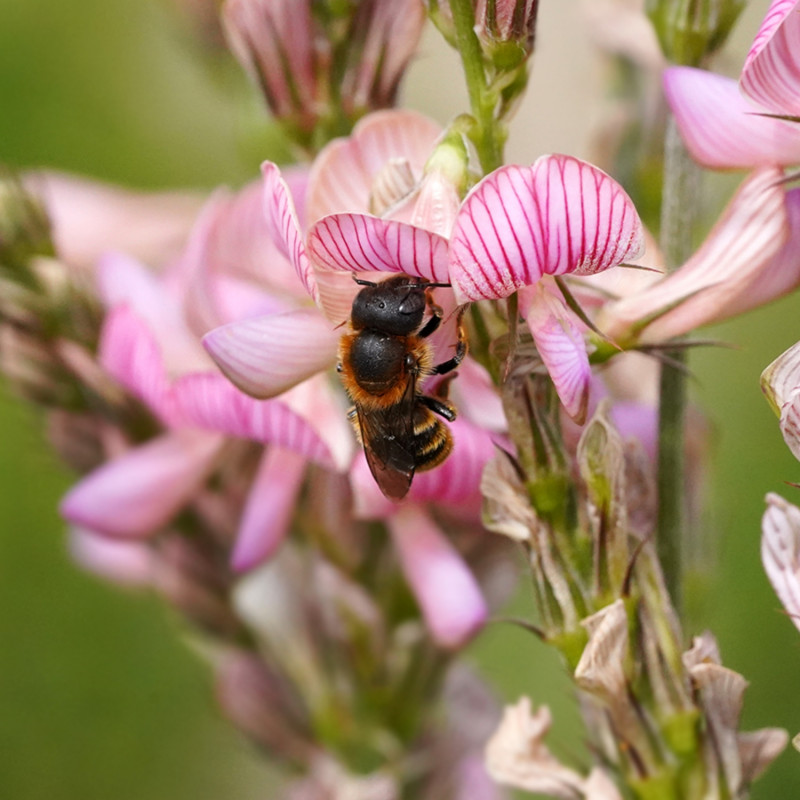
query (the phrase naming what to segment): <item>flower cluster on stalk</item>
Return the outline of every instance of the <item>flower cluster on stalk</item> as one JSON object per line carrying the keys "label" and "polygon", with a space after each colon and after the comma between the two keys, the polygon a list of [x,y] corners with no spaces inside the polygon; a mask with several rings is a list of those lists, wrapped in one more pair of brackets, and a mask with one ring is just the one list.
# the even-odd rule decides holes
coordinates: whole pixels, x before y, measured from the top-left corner
{"label": "flower cluster on stalk", "polygon": [[[745,65],[740,87],[761,111],[755,115],[726,80],[687,67],[666,70],[666,92],[691,153],[706,166],[752,169],[699,250],[665,277],[651,268],[663,266],[629,194],[605,171],[569,154],[542,155],[530,165],[501,165],[506,124],[524,88],[535,37],[538,0],[427,0],[428,13],[465,61],[472,110],[445,127],[415,112],[391,108],[425,20],[421,1],[225,0],[221,19],[230,47],[260,87],[272,114],[311,164],[286,168],[265,160],[259,177],[237,191],[144,197],[60,175],[36,174],[0,186],[0,354],[3,370],[23,395],[47,408],[53,441],[81,477],[61,501],[77,561],[115,581],[154,587],[204,634],[222,709],[238,727],[298,777],[285,800],[438,798],[498,800],[505,792],[489,780],[478,752],[496,721],[495,706],[475,677],[449,668],[452,656],[478,633],[508,589],[506,536],[523,548],[540,614],[534,632],[559,652],[576,685],[597,763],[583,772],[563,764],[546,747],[550,713],[524,699],[509,709],[486,751],[486,767],[496,783],[573,800],[618,800],[626,786],[639,797],[739,797],[785,745],[784,731],[738,732],[745,679],[722,665],[714,637],[706,633],[687,648],[652,542],[657,505],[655,485],[656,364],[637,351],[656,349],[695,329],[766,303],[800,286],[800,194],[786,188],[783,169],[798,162],[800,4],[774,0]],[[464,320],[471,345],[454,378],[421,374],[419,390],[433,392],[444,379],[456,409],[453,452],[440,466],[416,475],[405,500],[395,504],[379,490],[352,425],[336,366],[342,332],[360,285],[400,275],[432,283],[443,322],[428,339],[436,363],[451,360]],[[764,525],[764,562],[783,604],[800,619],[800,510],[773,495]],[[800,457],[800,353],[797,345],[765,371],[764,385],[791,450]],[[705,54],[724,37],[741,4],[730,0],[697,45]]]}

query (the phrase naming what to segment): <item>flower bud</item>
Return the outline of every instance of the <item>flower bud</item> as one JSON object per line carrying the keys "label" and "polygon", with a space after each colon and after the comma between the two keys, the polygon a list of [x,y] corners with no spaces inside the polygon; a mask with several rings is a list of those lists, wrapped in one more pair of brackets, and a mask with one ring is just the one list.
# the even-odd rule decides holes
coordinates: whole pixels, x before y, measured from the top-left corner
{"label": "flower bud", "polygon": [[475,31],[484,52],[497,68],[504,70],[513,70],[522,64],[532,53],[538,8],[538,0],[477,0],[475,15],[476,20]]}
{"label": "flower bud", "polygon": [[223,11],[223,19],[232,50],[261,89],[272,112],[288,133],[302,148],[315,149],[330,139],[348,132],[353,123],[368,111],[392,106],[405,68],[416,48],[424,20],[424,10],[417,0],[370,0],[316,3],[309,0],[226,0]]}
{"label": "flower bud", "polygon": [[42,206],[30,195],[25,192],[17,180],[0,172],[0,261],[5,265],[25,264],[34,255],[50,255],[53,251],[48,218]]}
{"label": "flower bud", "polygon": [[694,66],[701,64],[705,57],[717,50],[723,45],[745,4],[742,0],[679,0],[648,0],[647,11],[652,20],[665,56],[675,64]]}

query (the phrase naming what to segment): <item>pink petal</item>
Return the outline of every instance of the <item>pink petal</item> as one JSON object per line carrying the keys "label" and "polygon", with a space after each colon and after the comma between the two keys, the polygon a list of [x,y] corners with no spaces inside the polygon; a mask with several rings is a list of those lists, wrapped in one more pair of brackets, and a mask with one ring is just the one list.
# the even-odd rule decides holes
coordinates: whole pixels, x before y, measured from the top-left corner
{"label": "pink petal", "polygon": [[185,376],[176,382],[174,389],[176,400],[186,421],[202,429],[265,443],[274,443],[324,466],[333,467],[334,463],[331,453],[311,424],[289,409],[285,403],[277,400],[256,400],[242,393],[221,375],[210,373],[200,373]]}
{"label": "pink petal", "polygon": [[122,306],[113,310],[107,315],[102,328],[99,346],[99,362],[120,384],[145,403],[167,427],[180,424],[181,420],[174,405],[161,349],[149,327],[129,308]]}
{"label": "pink petal", "polygon": [[572,314],[560,299],[545,291],[539,290],[532,294],[526,303],[527,309],[523,310],[538,352],[551,378],[565,410],[576,423],[582,424],[586,417],[591,383],[591,370],[583,334],[572,319]]}
{"label": "pink petal", "polygon": [[359,272],[400,272],[438,282],[448,282],[448,244],[446,238],[408,224],[361,214],[335,214],[322,219],[312,227],[308,239],[309,252],[316,267],[321,270]]}
{"label": "pink petal", "polygon": [[302,483],[306,462],[304,458],[296,453],[273,445],[267,449],[249,491],[247,503],[243,512],[231,560],[232,568],[238,572],[250,570],[267,560],[274,554],[287,534]]}
{"label": "pink petal", "polygon": [[490,776],[486,768],[482,755],[474,754],[467,754],[462,758],[457,767],[456,788],[453,800],[508,800],[508,794]]}
{"label": "pink petal", "polygon": [[203,337],[203,345],[225,375],[244,392],[254,397],[274,397],[311,376],[333,365],[340,337],[320,313],[311,308],[234,322],[212,331]]}
{"label": "pink petal", "polygon": [[800,189],[796,188],[786,193],[784,205],[790,231],[789,237],[768,264],[751,284],[744,287],[737,298],[726,308],[726,319],[780,298],[800,285],[800,226]]}
{"label": "pink petal", "polygon": [[488,610],[477,581],[458,553],[425,512],[413,505],[404,505],[389,519],[388,524],[400,557],[403,570],[420,605],[423,616],[434,640],[442,647],[455,649],[467,643],[486,622]]}
{"label": "pink petal", "polygon": [[177,374],[194,369],[208,368],[210,364],[197,339],[190,331],[183,316],[178,293],[171,291],[165,280],[140,263],[124,254],[110,253],[103,257],[98,267],[98,281],[101,294],[108,308],[127,306],[144,322],[155,338],[162,352],[167,371]]}
{"label": "pink petal", "polygon": [[307,422],[318,435],[330,453],[337,471],[345,472],[351,464],[356,443],[352,426],[347,418],[348,404],[339,384],[331,381],[327,375],[319,374],[293,387],[279,398],[288,408]]}
{"label": "pink petal", "polygon": [[267,220],[272,241],[276,243],[279,250],[293,265],[302,284],[309,295],[316,302],[319,297],[312,268],[307,255],[294,202],[287,184],[281,176],[279,168],[271,162],[264,162],[262,168],[264,195]]}
{"label": "pink petal", "polygon": [[65,495],[60,506],[61,514],[72,523],[107,535],[125,538],[143,538],[158,532],[189,501],[211,472],[221,444],[220,436],[184,431],[175,431],[158,437],[105,464],[84,478]]}
{"label": "pink petal", "polygon": [[133,587],[146,586],[152,582],[154,566],[153,552],[145,543],[112,539],[81,527],[71,527],[69,534],[69,548],[72,558],[84,569],[116,584]]}
{"label": "pink petal", "polygon": [[340,336],[316,309],[303,309],[282,314],[254,318],[228,324],[207,334],[202,341],[205,348],[227,377],[240,389],[253,397],[264,398],[276,396],[316,373],[334,365]]}
{"label": "pink petal", "polygon": [[406,159],[416,177],[421,177],[422,170],[441,131],[440,125],[415,112],[403,110],[387,110],[369,114],[356,125],[350,137],[337,140],[326,146],[314,161],[309,180],[308,197],[308,212],[310,221],[316,221],[329,214],[347,212],[367,212],[375,176],[393,159]]}
{"label": "pink petal", "polygon": [[423,228],[439,235],[449,238],[454,227],[461,204],[459,194],[456,186],[448,177],[437,171],[430,171],[423,179],[420,185],[419,191],[414,199],[413,209],[409,221],[412,225]]}
{"label": "pink petal", "polygon": [[[655,315],[661,314],[638,334],[639,341],[650,342],[663,341],[709,323],[718,321],[750,307],[750,297],[765,302],[757,284],[770,272],[789,233],[781,170],[764,168],[750,176],[741,186],[722,216],[699,249],[680,269],[646,289],[605,307],[597,319],[597,324],[612,338],[621,342],[634,335],[636,327]],[[781,281],[771,284],[785,291],[785,284]]]}
{"label": "pink petal", "polygon": [[99,293],[104,304],[109,308],[121,305],[126,305],[136,311],[139,316],[154,325],[166,320],[173,325],[181,324],[180,310],[175,296],[164,290],[163,278],[146,266],[126,253],[112,251],[103,255],[97,266],[97,280]]}
{"label": "pink petal", "polygon": [[768,506],[762,520],[762,533],[761,552],[763,564],[768,577],[779,598],[795,625],[800,630],[800,509],[775,494],[768,494],[766,499]]}
{"label": "pink petal", "polygon": [[506,297],[522,286],[535,284],[545,274],[589,274],[603,270],[636,256],[643,244],[642,225],[632,203],[620,185],[596,167],[569,156],[555,155],[542,157],[531,167],[508,166],[495,171],[482,180],[467,197],[458,216],[451,244],[451,279],[459,301]]}
{"label": "pink petal", "polygon": [[57,172],[35,172],[24,176],[25,186],[42,200],[52,221],[56,250],[59,258],[90,273],[102,255],[111,250],[123,251],[154,267],[161,267],[170,262],[180,251],[204,200],[200,193],[177,192],[139,193]]}
{"label": "pink petal", "polygon": [[[298,280],[295,270],[273,240],[265,215],[263,187],[260,180],[249,184],[234,195],[221,191],[215,192],[202,211],[181,257],[167,275],[177,295],[182,298],[186,316],[197,336],[222,324],[251,314],[249,307],[254,304],[263,305],[264,300],[256,286],[268,291],[275,304],[282,297],[283,311],[288,302],[306,298],[305,288]],[[241,308],[231,307],[226,289],[234,281],[247,284],[255,298]]]}
{"label": "pink petal", "polygon": [[796,116],[800,116],[800,20],[800,4],[795,0],[773,0],[771,5],[748,54],[741,77],[741,88],[746,95],[773,113]]}
{"label": "pink petal", "polygon": [[761,116],[758,109],[741,96],[737,83],[731,79],[702,70],[688,67],[673,67],[664,72],[664,89],[682,137],[693,158],[702,165],[712,169],[746,169],[776,164],[785,165],[800,162],[800,129],[791,123]]}
{"label": "pink petal", "polygon": [[450,393],[460,416],[488,431],[499,432],[507,430],[507,424],[499,393],[486,369],[473,359],[467,357],[458,369],[458,379],[451,384]]}

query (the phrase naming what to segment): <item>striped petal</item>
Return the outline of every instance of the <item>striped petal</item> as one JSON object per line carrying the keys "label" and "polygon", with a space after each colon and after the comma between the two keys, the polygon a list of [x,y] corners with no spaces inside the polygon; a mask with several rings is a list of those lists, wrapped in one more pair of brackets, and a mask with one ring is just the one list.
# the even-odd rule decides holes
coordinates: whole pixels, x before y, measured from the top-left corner
{"label": "striped petal", "polygon": [[448,282],[448,244],[445,238],[412,225],[361,214],[335,214],[322,219],[312,227],[308,239],[309,252],[317,269],[338,272],[400,272],[438,282]]}
{"label": "striped petal", "polygon": [[279,168],[271,162],[265,162],[262,166],[262,170],[265,206],[270,236],[280,251],[293,265],[302,284],[309,295],[316,303],[318,299],[318,292],[312,268],[307,255],[296,208],[287,183],[281,176]]}
{"label": "striped petal", "polygon": [[783,437],[792,454],[800,461],[800,388],[790,394],[786,403],[781,407],[780,414],[780,429]]}
{"label": "striped petal", "polygon": [[[758,287],[762,277],[768,275],[776,264],[780,269],[785,262],[774,260],[789,237],[789,226],[781,171],[775,168],[763,168],[750,176],[741,186],[722,216],[699,249],[680,269],[646,289],[606,306],[598,316],[597,323],[610,337],[621,343],[636,338],[641,342],[659,342],[722,319],[751,307],[752,299],[766,302]],[[796,283],[794,277],[787,286],[783,280],[772,285],[784,291]],[[791,269],[796,276],[799,269],[795,264]]]}
{"label": "striped petal", "polygon": [[325,316],[335,324],[340,324],[348,318],[358,286],[352,280],[353,275],[360,274],[367,279],[381,280],[382,274],[400,272],[438,282],[448,282],[448,247],[446,238],[403,222],[387,220],[365,215],[343,214],[329,216],[318,222],[311,230],[308,241],[309,252],[317,270],[317,283],[319,290],[319,304]]}
{"label": "striped petal", "polygon": [[288,408],[286,404],[277,400],[256,400],[241,392],[220,374],[199,373],[185,376],[176,382],[174,389],[176,400],[186,421],[201,429],[265,443],[273,443],[305,458],[327,467],[334,467],[334,461],[328,448],[310,423]]}
{"label": "striped petal", "polygon": [[465,200],[456,222],[451,245],[451,279],[459,301],[506,297],[522,286],[535,284],[544,274],[589,274],[601,271],[636,256],[643,246],[642,225],[631,201],[620,185],[599,169],[569,156],[553,155],[540,158],[532,167],[508,166],[495,171],[482,180]]}
{"label": "striped petal", "polygon": [[748,169],[776,164],[785,165],[800,163],[800,127],[792,123],[762,116],[755,107],[742,96],[736,82],[729,78],[691,67],[673,67],[664,72],[664,90],[684,142],[695,161],[710,169]]}
{"label": "striped petal", "polygon": [[800,461],[800,341],[782,354],[765,369],[761,376],[761,387],[774,412],[779,416],[781,432],[788,447],[795,457]]}
{"label": "striped petal", "polygon": [[537,286],[536,291],[522,300],[528,308],[522,309],[538,352],[552,380],[559,397],[566,411],[576,423],[581,424],[585,421],[588,408],[591,383],[591,368],[582,332],[573,321],[571,313],[561,300]]}
{"label": "striped petal", "polygon": [[741,78],[741,88],[746,95],[773,113],[796,116],[800,116],[800,21],[800,4],[795,0],[773,0],[746,59]]}
{"label": "striped petal", "polygon": [[761,374],[761,387],[768,401],[776,414],[780,414],[785,405],[790,402],[794,394],[800,391],[800,342],[798,342],[778,357]]}
{"label": "striped petal", "polygon": [[796,288],[800,283],[800,260],[797,255],[800,251],[800,189],[793,189],[785,194],[784,204],[789,230],[789,237],[778,251],[759,274],[757,280],[744,287],[736,298],[732,298],[731,303],[726,309],[726,318],[736,315],[765,304],[783,296]]}
{"label": "striped petal", "polygon": [[434,640],[442,647],[455,649],[464,645],[482,628],[488,616],[488,609],[477,581],[459,554],[425,512],[415,505],[405,505],[389,518],[388,523],[406,577],[417,599],[427,626]]}
{"label": "striped petal", "polygon": [[260,317],[234,322],[211,331],[202,340],[203,345],[226,376],[240,389],[253,397],[266,398],[278,395],[316,373],[333,365],[340,336],[316,309],[302,309],[281,314]]}
{"label": "striped petal", "polygon": [[305,459],[296,453],[273,445],[266,451],[250,489],[239,527],[231,559],[232,568],[239,572],[251,570],[270,558],[275,553],[287,534],[300,490],[306,463]]}
{"label": "striped petal", "polygon": [[336,140],[325,147],[314,161],[309,180],[308,195],[308,213],[310,221],[316,221],[329,214],[347,212],[363,212],[370,209],[370,202],[375,178],[388,163],[401,159],[407,162],[413,175],[418,179],[441,131],[440,126],[417,112],[405,110],[387,110],[369,114],[356,125],[350,137]]}
{"label": "striped petal", "polygon": [[187,431],[175,431],[158,437],[108,462],[84,478],[65,495],[60,506],[61,513],[69,522],[109,536],[136,539],[153,535],[169,522],[193,496],[211,472],[222,442],[221,436]]}
{"label": "striped petal", "polygon": [[761,551],[762,561],[769,580],[787,612],[796,626],[800,630],[800,509],[773,493],[767,495],[767,509],[762,519],[762,532]]}

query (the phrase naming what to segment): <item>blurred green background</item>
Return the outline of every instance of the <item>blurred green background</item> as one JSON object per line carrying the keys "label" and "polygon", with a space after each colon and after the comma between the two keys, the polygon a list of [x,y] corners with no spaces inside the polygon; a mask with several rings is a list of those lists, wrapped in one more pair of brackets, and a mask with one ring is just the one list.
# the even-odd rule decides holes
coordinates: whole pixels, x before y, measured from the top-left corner
{"label": "blurred green background", "polygon": [[[181,626],[153,598],[119,591],[79,572],[70,562],[55,505],[71,479],[48,452],[37,414],[10,398],[0,383],[0,798],[66,800],[173,798],[249,800],[269,797],[269,774],[249,748],[217,716],[206,671],[181,640]],[[276,153],[257,124],[258,109],[238,71],[211,64],[166,3],[153,0],[0,0],[0,160],[17,167],[48,166],[137,187],[210,187],[218,183],[238,184],[255,174],[259,161]],[[759,523],[766,491],[779,491],[800,504],[800,494],[781,482],[800,479],[800,468],[782,442],[777,425],[759,391],[758,376],[765,365],[800,337],[800,297],[792,297],[711,334],[735,344],[737,349],[711,349],[692,355],[694,397],[708,411],[713,427],[715,471],[709,485],[708,533],[718,535],[691,596],[692,633],[709,627],[719,638],[725,663],[751,680],[743,715],[746,729],[773,724],[800,731],[800,634],[785,617],[762,572],[759,557]],[[552,746],[565,755],[582,749],[569,687],[551,654],[518,629],[494,625],[473,649],[473,656],[509,701],[524,692],[553,706],[556,723]],[[535,93],[523,113],[514,147],[531,161],[543,148],[582,153],[576,136],[587,129],[579,94],[580,74],[558,73],[574,87],[561,92],[546,67],[575,50],[571,4],[543,4],[537,73],[560,92],[561,103],[543,116]],[[753,798],[800,798],[800,755],[789,749],[753,791]],[[448,117],[425,75],[437,56],[435,40],[428,38],[409,81],[411,103],[443,121]],[[747,18],[746,42],[768,4],[763,1]],[[539,123],[540,139],[529,132]]]}

